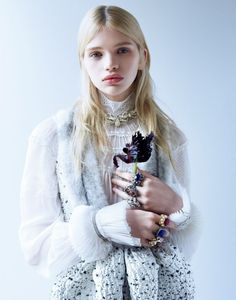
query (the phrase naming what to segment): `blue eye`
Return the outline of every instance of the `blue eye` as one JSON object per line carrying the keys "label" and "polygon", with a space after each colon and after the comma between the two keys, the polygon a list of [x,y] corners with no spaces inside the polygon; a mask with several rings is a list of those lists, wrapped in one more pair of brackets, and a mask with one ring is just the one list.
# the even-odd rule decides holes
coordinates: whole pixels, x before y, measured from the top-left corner
{"label": "blue eye", "polygon": [[129,49],[124,47],[120,48],[119,48],[117,52],[119,53],[117,54],[124,54],[129,52]]}

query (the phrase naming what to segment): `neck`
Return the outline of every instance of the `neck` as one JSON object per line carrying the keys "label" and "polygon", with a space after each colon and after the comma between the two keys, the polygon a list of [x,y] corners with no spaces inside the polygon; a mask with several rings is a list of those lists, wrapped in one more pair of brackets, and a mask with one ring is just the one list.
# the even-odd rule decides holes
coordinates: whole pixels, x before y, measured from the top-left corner
{"label": "neck", "polygon": [[133,110],[135,105],[134,104],[134,93],[132,93],[127,97],[123,100],[118,102],[119,101],[114,101],[106,97],[104,94],[100,93],[100,100],[103,107],[106,113],[108,113],[116,115]]}
{"label": "neck", "polygon": [[105,98],[107,100],[115,103],[116,102],[120,103],[123,102],[124,102],[130,98],[131,98],[132,92],[128,95],[129,96],[117,98],[113,98],[103,93],[100,93],[101,97]]}

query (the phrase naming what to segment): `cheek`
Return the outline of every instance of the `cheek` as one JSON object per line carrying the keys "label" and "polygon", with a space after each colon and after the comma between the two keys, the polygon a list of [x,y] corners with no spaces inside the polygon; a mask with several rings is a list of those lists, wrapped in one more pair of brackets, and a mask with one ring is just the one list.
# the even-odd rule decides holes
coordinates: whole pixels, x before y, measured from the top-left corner
{"label": "cheek", "polygon": [[97,76],[97,67],[90,63],[91,64],[86,64],[85,66],[85,70],[86,70],[88,74],[91,79],[95,79]]}
{"label": "cheek", "polygon": [[136,75],[139,68],[139,60],[136,58],[132,58],[134,59],[131,59],[125,63],[126,70],[131,74],[134,75],[134,74]]}
{"label": "cheek", "polygon": [[86,69],[85,69],[87,73],[89,78],[95,87],[99,88],[101,83],[100,81],[100,77],[98,71],[97,73],[97,68],[95,67],[90,66],[89,68],[88,65]]}
{"label": "cheek", "polygon": [[127,74],[129,74],[130,80],[134,80],[136,78],[138,71],[138,65],[134,64],[131,66],[129,67],[131,68],[127,68]]}
{"label": "cheek", "polygon": [[83,66],[85,70],[86,70],[89,75],[93,73],[95,70],[96,72],[96,67],[93,61],[85,59],[84,60]]}

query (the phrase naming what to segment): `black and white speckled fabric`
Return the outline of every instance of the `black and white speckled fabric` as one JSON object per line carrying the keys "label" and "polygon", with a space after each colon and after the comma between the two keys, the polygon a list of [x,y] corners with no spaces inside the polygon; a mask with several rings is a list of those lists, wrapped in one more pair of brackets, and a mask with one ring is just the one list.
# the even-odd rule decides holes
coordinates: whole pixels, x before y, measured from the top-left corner
{"label": "black and white speckled fabric", "polygon": [[190,300],[194,299],[195,288],[191,269],[189,264],[184,258],[176,246],[167,242],[162,245],[151,249],[147,248],[123,247],[114,247],[114,249],[105,260],[87,264],[81,261],[79,264],[71,266],[69,269],[57,276],[57,281],[54,283],[51,294],[51,299],[56,300],[102,299],[113,300],[117,299],[138,300],[156,299],[157,300]]}

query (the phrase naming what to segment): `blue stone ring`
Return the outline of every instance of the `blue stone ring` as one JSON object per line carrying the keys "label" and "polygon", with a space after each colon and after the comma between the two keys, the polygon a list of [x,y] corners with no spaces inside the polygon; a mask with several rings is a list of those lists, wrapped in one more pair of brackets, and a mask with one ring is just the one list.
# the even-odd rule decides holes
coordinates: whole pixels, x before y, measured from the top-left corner
{"label": "blue stone ring", "polygon": [[135,185],[136,186],[141,186],[144,179],[144,176],[139,172],[138,172],[134,175],[133,182]]}
{"label": "blue stone ring", "polygon": [[161,243],[165,240],[163,239],[169,236],[169,231],[167,229],[163,228],[159,228],[156,232],[155,234],[155,238],[150,241],[149,240],[149,245],[152,247],[156,246],[159,243]]}
{"label": "blue stone ring", "polygon": [[157,238],[163,239],[169,236],[169,232],[166,228],[162,228],[162,227],[160,228],[156,231],[155,236]]}

